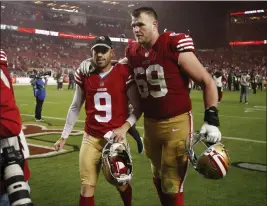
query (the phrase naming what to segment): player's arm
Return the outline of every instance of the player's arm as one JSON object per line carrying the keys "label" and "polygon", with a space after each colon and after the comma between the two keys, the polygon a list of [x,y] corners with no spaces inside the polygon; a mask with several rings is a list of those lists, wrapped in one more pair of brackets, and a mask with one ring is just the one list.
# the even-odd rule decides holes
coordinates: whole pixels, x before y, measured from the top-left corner
{"label": "player's arm", "polygon": [[184,52],[179,55],[178,60],[178,65],[182,68],[185,73],[187,73],[189,77],[202,86],[203,90],[204,103],[205,109],[212,107],[216,107],[218,99],[217,89],[214,80],[202,65],[197,58],[193,52]]}
{"label": "player's arm", "polygon": [[203,91],[203,95],[205,110],[204,119],[204,123],[199,132],[204,134],[208,142],[212,142],[214,143],[220,141],[221,137],[221,134],[218,128],[219,124],[218,110],[216,108],[218,100],[218,95],[216,85],[212,77],[202,65],[197,58],[194,53],[194,46],[192,38],[188,35],[180,34],[173,37],[171,43],[173,49],[176,53],[178,57],[178,62],[177,62],[179,66],[189,77],[202,86]]}
{"label": "player's arm", "polygon": [[78,69],[76,70],[74,78],[75,83],[77,84],[76,87],[72,103],[68,111],[68,112],[64,128],[61,137],[54,145],[56,150],[58,150],[62,149],[74,126],[77,120],[82,106],[85,100],[85,94],[83,89],[83,80],[85,76],[81,71],[83,68],[91,66],[90,65],[90,61],[87,59],[81,63]]}
{"label": "player's arm", "polygon": [[221,133],[218,128],[219,124],[219,120],[217,107],[218,95],[216,85],[214,80],[206,70],[201,64],[196,57],[193,52],[186,52],[179,55],[178,63],[183,69],[191,78],[202,86],[203,90],[203,96],[205,108],[204,123],[199,132],[205,135],[207,141],[210,142],[215,143],[221,140]]}
{"label": "player's arm", "polygon": [[[141,116],[140,107],[140,99],[138,91],[136,86],[132,77],[128,72],[126,76],[125,74],[125,78],[127,75],[127,79],[125,79],[125,81],[127,89],[126,93],[128,97],[129,101],[129,102],[133,107],[134,112],[130,113],[124,124],[120,127],[114,130],[115,137],[115,141],[119,142],[120,141],[124,138],[126,138],[126,135],[128,131],[136,122],[140,117]],[[125,68],[125,71],[129,71],[128,68],[128,67]]]}
{"label": "player's arm", "polygon": [[126,138],[126,135],[128,131],[136,122],[140,117],[141,116],[140,103],[140,99],[138,91],[136,85],[133,83],[132,82],[127,91],[127,95],[129,99],[129,103],[132,104],[134,112],[130,113],[124,124],[118,128],[113,131],[115,136],[114,135],[115,142],[119,142]]}
{"label": "player's arm", "polygon": [[131,84],[127,91],[127,95],[129,99],[129,103],[131,104],[133,108],[133,112],[131,112],[127,120],[125,121],[128,121],[131,127],[137,122],[140,117],[141,117],[142,113],[140,105],[140,101],[141,101],[139,93],[137,87],[135,83],[131,83]]}
{"label": "player's arm", "polygon": [[73,128],[77,120],[82,106],[85,100],[85,95],[83,89],[78,85],[77,84],[75,91],[72,103],[69,108],[64,129],[61,136],[62,138],[67,139]]}
{"label": "player's arm", "polygon": [[64,128],[60,139],[54,144],[55,148],[57,151],[63,148],[65,144],[66,140],[69,136],[77,120],[82,106],[85,100],[85,97],[83,89],[78,85],[77,84],[75,91],[72,103],[68,111]]}

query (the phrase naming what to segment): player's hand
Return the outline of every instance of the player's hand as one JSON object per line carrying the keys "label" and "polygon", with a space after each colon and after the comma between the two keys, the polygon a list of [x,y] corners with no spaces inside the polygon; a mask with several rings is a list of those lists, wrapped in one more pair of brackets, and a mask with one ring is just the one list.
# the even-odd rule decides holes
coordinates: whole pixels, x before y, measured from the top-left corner
{"label": "player's hand", "polygon": [[131,127],[129,123],[127,122],[125,123],[120,127],[114,130],[113,129],[114,137],[114,142],[121,142],[125,140],[126,138],[127,133],[130,127]]}
{"label": "player's hand", "polygon": [[115,129],[114,131],[113,129],[114,135],[114,142],[118,142],[116,143],[123,142],[125,140],[127,131],[126,131],[120,127],[120,128]]}
{"label": "player's hand", "polygon": [[209,124],[205,122],[201,128],[200,130],[200,134],[204,136],[205,137],[204,140],[210,143],[216,143],[220,141],[221,139],[221,133],[218,127],[211,125],[209,125]]}
{"label": "player's hand", "polygon": [[58,151],[62,149],[63,149],[64,146],[66,142],[66,139],[64,138],[60,138],[54,145],[56,151]]}
{"label": "player's hand", "polygon": [[82,75],[86,76],[90,76],[90,73],[94,71],[96,69],[93,62],[92,63],[92,59],[90,59],[89,62],[87,62],[83,64],[80,65],[79,69],[82,74]]}

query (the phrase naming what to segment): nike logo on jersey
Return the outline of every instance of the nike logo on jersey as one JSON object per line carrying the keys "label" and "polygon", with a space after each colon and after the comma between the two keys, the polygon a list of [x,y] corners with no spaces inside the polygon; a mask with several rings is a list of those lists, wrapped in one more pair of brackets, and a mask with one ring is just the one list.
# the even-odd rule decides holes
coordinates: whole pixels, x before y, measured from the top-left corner
{"label": "nike logo on jersey", "polygon": [[174,128],[173,127],[172,132],[175,132],[181,129],[178,128]]}

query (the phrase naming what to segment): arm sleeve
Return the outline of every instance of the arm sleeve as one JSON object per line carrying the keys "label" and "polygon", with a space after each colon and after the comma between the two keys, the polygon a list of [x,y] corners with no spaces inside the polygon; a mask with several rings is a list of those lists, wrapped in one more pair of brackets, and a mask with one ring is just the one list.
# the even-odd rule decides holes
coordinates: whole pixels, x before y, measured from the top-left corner
{"label": "arm sleeve", "polygon": [[132,127],[140,117],[141,117],[142,113],[140,105],[140,96],[137,89],[136,84],[131,84],[128,89],[127,91],[127,95],[129,99],[129,103],[133,106],[133,111],[129,116],[126,121],[128,121]]}
{"label": "arm sleeve", "polygon": [[66,137],[67,139],[72,130],[76,122],[80,112],[82,106],[85,100],[85,95],[83,89],[78,85],[77,84],[76,88],[72,104],[71,105],[68,112],[65,125],[61,137],[66,139]]}

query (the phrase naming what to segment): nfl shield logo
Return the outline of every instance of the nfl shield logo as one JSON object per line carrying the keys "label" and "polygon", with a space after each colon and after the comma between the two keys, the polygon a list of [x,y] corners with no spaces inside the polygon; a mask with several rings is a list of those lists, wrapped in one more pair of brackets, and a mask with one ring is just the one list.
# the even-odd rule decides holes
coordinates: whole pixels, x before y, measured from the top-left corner
{"label": "nfl shield logo", "polygon": [[148,57],[149,56],[149,52],[146,52],[145,55],[145,57]]}
{"label": "nfl shield logo", "polygon": [[100,83],[100,86],[104,86],[104,82],[102,80]]}

